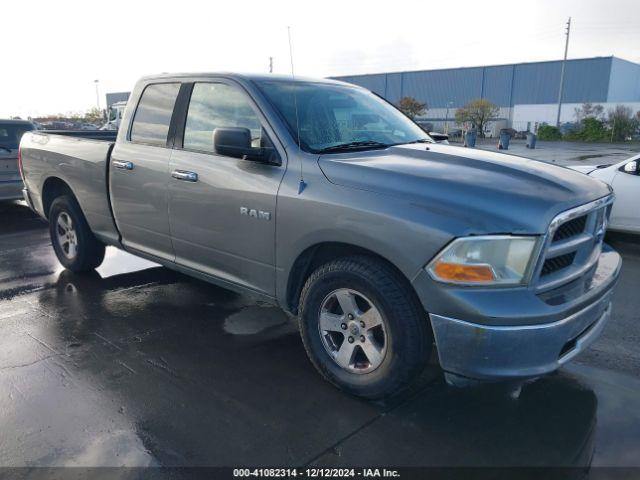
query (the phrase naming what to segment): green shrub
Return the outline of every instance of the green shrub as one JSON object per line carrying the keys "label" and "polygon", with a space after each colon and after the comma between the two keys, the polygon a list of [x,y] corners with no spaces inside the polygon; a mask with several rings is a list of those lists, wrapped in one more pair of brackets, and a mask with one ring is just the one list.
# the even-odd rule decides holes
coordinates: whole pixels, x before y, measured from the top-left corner
{"label": "green shrub", "polygon": [[590,142],[595,142],[608,141],[610,137],[610,133],[607,129],[603,121],[589,116],[582,121],[579,129],[571,131],[564,136],[568,140],[576,140]]}
{"label": "green shrub", "polygon": [[608,139],[609,135],[604,122],[595,118],[586,118],[583,122],[583,128],[582,132],[583,140],[588,141],[603,141]]}
{"label": "green shrub", "polygon": [[553,141],[562,139],[562,135],[560,131],[557,127],[545,124],[543,124],[538,127],[537,133],[538,139],[543,140],[551,140]]}

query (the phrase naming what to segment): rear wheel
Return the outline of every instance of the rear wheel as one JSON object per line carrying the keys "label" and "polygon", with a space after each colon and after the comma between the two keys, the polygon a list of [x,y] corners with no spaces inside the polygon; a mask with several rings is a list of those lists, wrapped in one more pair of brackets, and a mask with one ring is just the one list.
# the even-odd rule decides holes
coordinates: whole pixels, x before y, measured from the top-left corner
{"label": "rear wheel", "polygon": [[49,214],[49,227],[52,244],[57,257],[61,264],[66,268],[74,272],[92,271],[102,263],[105,253],[105,246],[97,240],[91,231],[77,202],[72,196],[65,195],[55,199],[52,203]]}
{"label": "rear wheel", "polygon": [[363,256],[355,256],[329,262],[316,270],[308,279],[303,289],[300,302],[300,329],[304,344],[311,361],[322,375],[333,384],[352,394],[371,399],[375,399],[395,395],[405,390],[422,371],[428,360],[431,351],[432,337],[423,308],[404,277],[389,265],[374,258]]}

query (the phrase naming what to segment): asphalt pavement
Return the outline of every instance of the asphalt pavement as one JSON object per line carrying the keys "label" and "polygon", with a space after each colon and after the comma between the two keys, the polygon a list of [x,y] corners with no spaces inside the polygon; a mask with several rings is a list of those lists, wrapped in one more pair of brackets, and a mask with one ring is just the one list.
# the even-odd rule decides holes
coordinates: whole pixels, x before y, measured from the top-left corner
{"label": "asphalt pavement", "polygon": [[602,336],[589,351],[557,373],[526,385],[517,399],[499,384],[460,389],[447,386],[437,365],[430,365],[411,395],[388,403],[370,403],[345,395],[321,379],[305,356],[294,320],[275,307],[181,275],[112,248],[96,273],[78,276],[62,269],[53,255],[46,226],[21,203],[0,203],[0,467],[110,466],[572,466],[587,474],[603,466],[640,467],[640,321],[640,250],[634,238],[611,238],[624,260],[622,275],[614,300],[613,316]]}
{"label": "asphalt pavement", "polygon": [[617,163],[640,153],[640,143],[600,143],[553,141],[538,141],[535,149],[526,148],[526,142],[522,140],[511,140],[508,150],[497,150],[498,139],[493,139],[478,139],[476,147],[483,150],[510,154],[564,166],[571,165],[605,165]]}

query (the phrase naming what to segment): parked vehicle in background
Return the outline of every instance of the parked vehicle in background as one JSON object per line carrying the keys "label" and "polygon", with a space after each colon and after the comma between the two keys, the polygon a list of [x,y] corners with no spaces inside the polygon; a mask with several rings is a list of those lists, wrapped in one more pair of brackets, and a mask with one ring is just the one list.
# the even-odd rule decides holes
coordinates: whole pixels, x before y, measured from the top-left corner
{"label": "parked vehicle in background", "polygon": [[25,132],[31,131],[37,129],[32,122],[23,120],[4,120],[0,119],[0,200],[8,200],[21,199],[22,195],[23,183],[19,172],[18,157],[18,149],[21,138]]}
{"label": "parked vehicle in background", "polygon": [[98,126],[95,125],[90,123],[82,123],[79,127],[80,130],[98,130]]}
{"label": "parked vehicle in background", "polygon": [[574,170],[579,171],[604,182],[612,187],[616,196],[616,201],[613,207],[608,229],[623,232],[640,234],[640,154],[633,157],[612,165],[589,166],[583,165],[568,166]]}
{"label": "parked vehicle in background", "polygon": [[456,138],[460,138],[458,139],[462,140],[463,130],[458,128],[454,128],[448,130],[447,134],[450,140]]}
{"label": "parked vehicle in background", "polygon": [[336,81],[295,79],[273,75],[188,74],[150,76],[139,81],[130,97],[115,142],[97,140],[102,132],[80,132],[85,138],[38,132],[26,134],[21,143],[26,202],[49,222],[52,245],[61,264],[73,271],[87,271],[101,264],[108,244],[226,288],[256,295],[298,316],[302,341],[313,364],[326,379],[349,393],[368,398],[382,398],[405,390],[424,369],[435,341],[439,360],[450,383],[535,377],[553,371],[583,351],[600,334],[611,313],[610,299],[620,270],[621,257],[602,242],[613,199],[609,186],[568,169],[507,155],[438,144],[396,108],[366,89]]}
{"label": "parked vehicle in background", "polygon": [[449,145],[449,135],[443,133],[435,132],[429,132],[429,136],[437,143],[445,144]]}
{"label": "parked vehicle in background", "polygon": [[50,121],[48,122],[43,122],[42,126],[44,130],[69,130],[74,129],[74,124],[70,122],[64,121]]}
{"label": "parked vehicle in background", "polygon": [[110,130],[117,131],[121,123],[122,119],[127,104],[126,100],[121,102],[117,102],[110,106],[107,114],[108,116],[108,121],[99,130]]}
{"label": "parked vehicle in background", "polygon": [[513,139],[526,140],[528,131],[515,131],[515,132],[512,136]]}
{"label": "parked vehicle in background", "polygon": [[501,134],[505,133],[509,135],[512,138],[516,138],[516,137],[518,133],[515,129],[511,128],[502,128],[499,133]]}

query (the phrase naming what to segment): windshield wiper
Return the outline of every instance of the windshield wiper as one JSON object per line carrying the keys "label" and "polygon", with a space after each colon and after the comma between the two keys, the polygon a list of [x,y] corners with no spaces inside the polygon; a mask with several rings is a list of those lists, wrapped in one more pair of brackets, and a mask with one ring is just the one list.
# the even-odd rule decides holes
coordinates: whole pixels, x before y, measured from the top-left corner
{"label": "windshield wiper", "polygon": [[12,151],[12,149],[3,145],[0,145],[0,149],[3,149],[11,153]]}
{"label": "windshield wiper", "polygon": [[386,148],[391,145],[380,142],[374,141],[355,141],[327,147],[319,150],[319,153],[325,153],[345,151],[362,149],[371,148]]}
{"label": "windshield wiper", "polygon": [[401,144],[406,144],[425,143],[435,143],[432,139],[428,138],[422,138],[424,139],[419,139],[409,142],[405,142]]}

